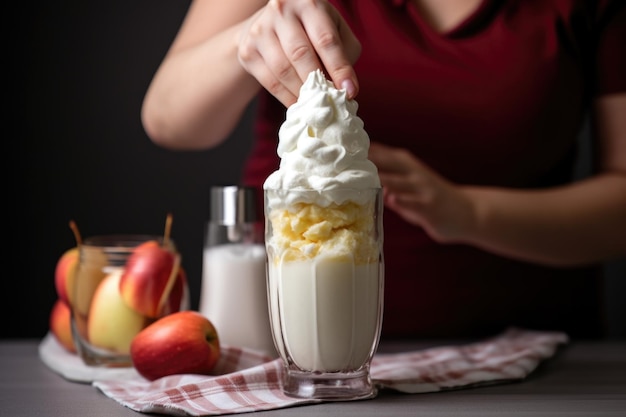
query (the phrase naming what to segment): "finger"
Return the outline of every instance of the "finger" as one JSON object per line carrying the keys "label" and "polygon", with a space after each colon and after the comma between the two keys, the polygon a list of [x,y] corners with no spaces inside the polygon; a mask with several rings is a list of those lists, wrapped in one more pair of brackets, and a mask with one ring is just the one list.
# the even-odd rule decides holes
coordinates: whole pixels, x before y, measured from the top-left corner
{"label": "finger", "polygon": [[300,88],[308,76],[310,72],[323,67],[309,38],[299,19],[294,17],[286,19],[283,25],[278,25],[276,35],[279,40],[282,52],[288,63],[288,67],[284,67],[276,66],[277,71],[276,76],[282,80],[292,92],[299,93]]}
{"label": "finger", "polygon": [[[276,88],[288,90],[294,97],[299,97],[299,92],[304,80],[300,76],[288,51],[284,50],[284,45],[282,40],[284,35],[275,33],[266,40],[259,48],[259,52],[262,56],[267,66],[272,73],[275,81],[281,85]],[[300,31],[300,42],[308,43],[305,38],[302,42],[303,31]],[[289,36],[297,37],[298,35],[293,33]],[[310,45],[308,48],[311,49]]]}
{"label": "finger", "polygon": [[414,178],[410,178],[404,175],[389,174],[385,173],[381,173],[379,176],[382,186],[386,188],[389,193],[397,194],[398,193],[415,193],[421,187],[417,183]]}
{"label": "finger", "polygon": [[274,17],[275,22],[272,26],[272,34],[273,42],[269,43],[272,49],[268,49],[263,53],[276,78],[280,80],[291,92],[297,96],[302,85],[311,71],[321,67],[321,64],[314,50],[302,25],[300,14],[297,9],[291,9],[285,1],[269,1],[266,7]]}
{"label": "finger", "polygon": [[334,83],[347,91],[347,95],[349,99],[354,99],[357,95],[359,91],[359,84],[357,76],[352,65],[357,61],[361,53],[361,44],[352,31],[343,19],[339,18],[339,35],[343,42],[346,55],[351,65],[345,71],[340,68],[336,70],[330,69],[329,72]]}
{"label": "finger", "polygon": [[255,16],[240,41],[238,49],[238,58],[243,68],[256,78],[259,83],[287,107],[296,101],[301,83],[296,72],[292,67],[283,50],[273,25],[267,25],[262,16],[267,14],[267,10],[261,9]]}
{"label": "finger", "polygon": [[407,151],[397,148],[390,147],[379,143],[372,142],[370,145],[369,153],[368,157],[377,167],[380,173],[409,174],[414,167],[414,165],[411,161],[411,156],[407,155]]}
{"label": "finger", "polygon": [[389,194],[385,200],[386,207],[393,211],[408,222],[415,225],[424,225],[424,218],[422,213],[423,205],[421,204],[409,195],[397,194]]}
{"label": "finger", "polygon": [[324,8],[325,3],[314,3],[310,10],[305,11],[311,18],[303,21],[304,28],[312,45],[326,72],[337,88],[346,89],[348,98],[354,98],[358,92],[358,81],[352,65],[360,53],[360,44],[338,13],[330,5],[328,9]]}
{"label": "finger", "polygon": [[[274,71],[271,70],[266,61],[257,48],[240,47],[239,54],[239,61],[246,71],[256,78],[259,84],[279,100],[284,105],[288,107],[297,101],[297,94],[295,94],[283,84],[281,80],[275,76]],[[273,60],[279,59],[274,57]]]}

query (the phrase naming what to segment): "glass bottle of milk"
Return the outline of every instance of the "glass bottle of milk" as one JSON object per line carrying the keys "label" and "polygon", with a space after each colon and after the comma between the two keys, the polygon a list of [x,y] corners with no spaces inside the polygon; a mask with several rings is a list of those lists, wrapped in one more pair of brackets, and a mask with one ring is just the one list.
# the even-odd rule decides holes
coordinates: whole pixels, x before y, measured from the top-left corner
{"label": "glass bottle of milk", "polygon": [[210,189],[210,212],[205,232],[201,291],[199,303],[199,311],[208,318],[216,327],[221,343],[225,345],[254,349],[272,357],[276,357],[269,321],[266,284],[266,255],[263,238],[263,230],[256,202],[255,188],[235,186],[217,186]]}

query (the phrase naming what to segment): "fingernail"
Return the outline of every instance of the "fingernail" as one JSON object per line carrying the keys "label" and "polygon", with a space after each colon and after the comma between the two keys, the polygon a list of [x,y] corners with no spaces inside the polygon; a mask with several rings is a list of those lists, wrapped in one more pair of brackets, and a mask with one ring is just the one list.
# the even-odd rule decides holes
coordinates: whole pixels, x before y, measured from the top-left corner
{"label": "fingernail", "polygon": [[342,81],[341,85],[342,89],[346,90],[347,98],[352,100],[355,96],[356,92],[356,88],[352,80],[351,79],[347,79],[343,81]]}

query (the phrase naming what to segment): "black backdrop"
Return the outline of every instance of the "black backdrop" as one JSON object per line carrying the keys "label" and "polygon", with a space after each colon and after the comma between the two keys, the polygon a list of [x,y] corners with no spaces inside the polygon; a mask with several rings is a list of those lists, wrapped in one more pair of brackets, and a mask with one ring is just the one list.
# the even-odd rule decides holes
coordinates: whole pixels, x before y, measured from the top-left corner
{"label": "black backdrop", "polygon": [[148,139],[140,123],[141,100],[152,76],[181,23],[190,1],[172,0],[139,0],[75,1],[20,2],[15,13],[4,17],[14,21],[13,30],[5,40],[4,65],[9,96],[3,111],[5,186],[10,192],[4,204],[9,234],[5,242],[5,263],[12,266],[1,279],[5,324],[0,332],[3,337],[41,337],[47,332],[49,312],[56,297],[54,290],[54,269],[58,256],[76,243],[68,225],[71,218],[75,220],[84,236],[107,233],[163,233],[167,212],[174,214],[172,236],[176,241],[189,277],[193,306],[198,304],[203,234],[209,186],[216,184],[236,184],[239,180],[241,164],[250,145],[249,116],[225,144],[211,151],[195,152],[174,152],[159,148]]}
{"label": "black backdrop", "polygon": [[[216,184],[233,184],[239,182],[240,168],[250,145],[249,113],[231,139],[215,150],[200,152],[174,152],[158,148],[145,136],[139,117],[141,101],[152,76],[177,31],[190,0],[114,0],[102,1],[62,0],[54,2],[37,0],[33,2],[14,2],[13,8],[5,9],[5,34],[2,53],[5,94],[2,113],[4,192],[4,263],[11,267],[0,276],[0,313],[3,320],[0,337],[42,337],[48,329],[48,314],[56,297],[54,289],[54,269],[58,256],[76,243],[67,222],[74,218],[84,236],[107,233],[162,233],[166,214],[174,214],[173,235],[183,256],[183,263],[189,275],[193,307],[197,306],[200,286],[202,244],[209,186]],[[611,265],[607,289],[611,334],[626,337],[626,261]]]}

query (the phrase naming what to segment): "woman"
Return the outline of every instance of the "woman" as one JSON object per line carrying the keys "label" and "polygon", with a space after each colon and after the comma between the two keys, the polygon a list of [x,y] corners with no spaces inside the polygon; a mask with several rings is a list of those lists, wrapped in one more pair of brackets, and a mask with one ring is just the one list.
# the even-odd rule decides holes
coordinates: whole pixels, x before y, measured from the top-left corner
{"label": "woman", "polygon": [[[510,325],[565,330],[573,336],[589,337],[602,335],[600,262],[626,254],[626,48],[626,11],[622,1],[560,0],[536,1],[502,0],[244,0],[227,2],[194,0],[179,32],[146,93],[142,115],[145,129],[155,143],[173,149],[208,149],[226,139],[253,98],[258,97],[257,142],[244,172],[245,181],[258,187],[277,166],[277,131],[308,73],[318,67],[359,103],[359,114],[371,139],[370,157],[377,166],[385,192],[385,226],[386,293],[383,337],[460,337],[486,335]],[[573,182],[578,134],[587,114],[591,120],[595,155],[593,176]]]}

